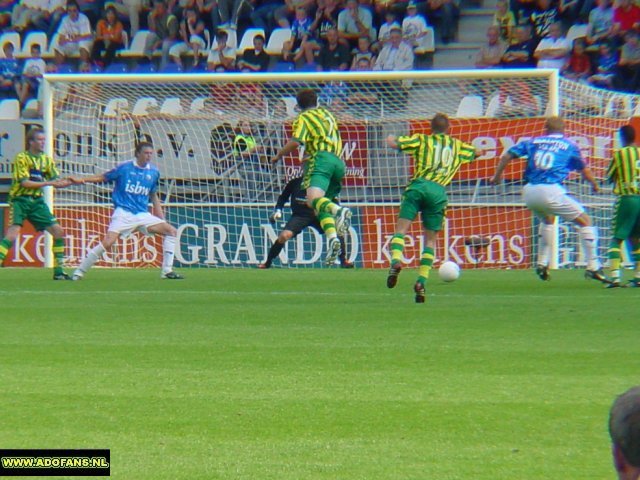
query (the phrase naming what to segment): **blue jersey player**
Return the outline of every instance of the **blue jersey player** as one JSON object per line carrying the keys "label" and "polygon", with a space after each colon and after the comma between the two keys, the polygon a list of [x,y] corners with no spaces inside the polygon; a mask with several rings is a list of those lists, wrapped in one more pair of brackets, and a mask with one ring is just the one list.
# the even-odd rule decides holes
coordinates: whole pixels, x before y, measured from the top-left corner
{"label": "blue jersey player", "polygon": [[[163,234],[163,248],[162,279],[182,279],[182,276],[173,271],[173,264],[177,230],[165,221],[162,207],[157,191],[160,174],[158,168],[150,162],[155,151],[149,142],[140,142],[135,149],[135,158],[119,165],[108,172],[78,179],[83,183],[114,183],[112,195],[114,210],[107,233],[100,243],[89,252],[73,275],[73,280],[80,280],[89,269],[110,249],[120,236],[125,237],[137,230],[147,234]],[[149,212],[148,202],[152,202],[152,213]]]}
{"label": "blue jersey player", "polygon": [[548,265],[554,232],[553,224],[557,216],[574,223],[577,227],[580,240],[587,262],[586,277],[609,283],[607,278],[603,272],[597,256],[597,230],[592,224],[591,218],[584,210],[583,206],[570,196],[562,184],[571,171],[578,171],[584,179],[592,185],[595,194],[599,191],[598,185],[589,169],[586,165],[577,146],[564,136],[564,121],[558,117],[550,117],[545,122],[546,134],[518,144],[508,150],[501,158],[491,183],[498,183],[507,164],[513,159],[525,157],[527,161],[523,194],[526,205],[541,221],[539,232],[539,249],[536,273],[543,280],[550,280]]}

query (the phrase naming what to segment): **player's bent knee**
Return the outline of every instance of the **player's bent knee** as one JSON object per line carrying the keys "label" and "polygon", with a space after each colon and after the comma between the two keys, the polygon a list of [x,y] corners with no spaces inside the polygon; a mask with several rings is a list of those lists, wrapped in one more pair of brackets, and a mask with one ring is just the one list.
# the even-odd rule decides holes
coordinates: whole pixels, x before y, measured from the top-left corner
{"label": "player's bent knee", "polygon": [[583,213],[577,217],[574,221],[574,223],[581,227],[587,227],[592,225],[592,222],[590,217],[587,213]]}
{"label": "player's bent knee", "polygon": [[278,241],[281,243],[285,243],[290,240],[293,236],[293,232],[288,230],[285,230],[280,233],[278,237]]}

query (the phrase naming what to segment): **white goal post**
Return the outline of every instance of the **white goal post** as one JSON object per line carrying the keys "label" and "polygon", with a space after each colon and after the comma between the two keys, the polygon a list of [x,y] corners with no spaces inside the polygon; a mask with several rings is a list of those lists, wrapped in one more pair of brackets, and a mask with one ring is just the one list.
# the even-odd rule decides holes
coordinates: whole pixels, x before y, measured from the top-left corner
{"label": "white goal post", "polygon": [[[475,145],[483,155],[469,168],[464,167],[449,188],[450,202],[447,221],[436,253],[437,261],[452,260],[467,268],[530,268],[536,249],[537,224],[520,200],[522,162],[514,162],[506,172],[506,182],[496,188],[487,183],[500,155],[518,140],[542,134],[545,115],[562,114],[567,120],[567,134],[578,143],[597,176],[602,177],[613,148],[615,131],[632,117],[636,99],[568,82],[551,69],[506,70],[233,74],[45,75],[44,125],[48,135],[48,149],[65,175],[103,172],[132,157],[134,145],[139,139],[152,141],[163,178],[161,189],[170,221],[179,228],[178,266],[255,266],[263,261],[282,224],[270,225],[267,219],[284,184],[300,172],[299,153],[270,170],[264,161],[287,141],[295,111],[295,93],[304,86],[318,89],[320,101],[337,115],[344,144],[343,154],[348,170],[340,200],[355,210],[354,224],[347,239],[349,256],[359,267],[382,268],[388,265],[389,246],[400,196],[410,174],[410,159],[384,146],[386,135],[428,132],[430,118],[438,111],[450,115],[453,135]],[[108,186],[84,185],[56,191],[53,206],[68,235],[68,263],[73,266],[104,233],[111,212]],[[122,241],[102,262],[102,266],[157,266],[161,245],[152,239],[136,236]],[[325,243],[319,233],[309,229],[287,244],[274,266],[320,267]],[[605,238],[612,202],[610,193],[595,197],[573,176],[568,186],[590,210]],[[559,223],[553,267],[581,266],[582,258],[576,233],[567,225]],[[406,264],[416,266],[423,237],[417,221],[404,249]],[[257,141],[256,151],[244,155],[234,150],[234,139],[242,128]]]}

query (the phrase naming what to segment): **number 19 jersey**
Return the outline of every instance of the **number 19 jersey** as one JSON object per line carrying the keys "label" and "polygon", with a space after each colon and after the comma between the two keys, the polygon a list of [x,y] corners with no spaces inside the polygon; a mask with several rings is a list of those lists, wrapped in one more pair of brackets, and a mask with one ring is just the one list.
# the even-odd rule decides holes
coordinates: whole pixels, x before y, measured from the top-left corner
{"label": "number 19 jersey", "polygon": [[571,171],[582,171],[586,166],[579,149],[576,145],[561,134],[550,134],[519,143],[507,151],[516,158],[527,157],[527,164],[524,177],[529,184],[562,184]]}

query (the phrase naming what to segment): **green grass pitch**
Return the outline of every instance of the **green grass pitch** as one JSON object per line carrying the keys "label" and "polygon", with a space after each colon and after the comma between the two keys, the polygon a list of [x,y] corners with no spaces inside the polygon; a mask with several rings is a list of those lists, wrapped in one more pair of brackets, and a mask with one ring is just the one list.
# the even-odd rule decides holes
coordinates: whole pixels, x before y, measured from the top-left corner
{"label": "green grass pitch", "polygon": [[531,271],[464,271],[459,281],[445,285],[432,274],[426,305],[414,305],[412,287],[416,271],[404,270],[395,290],[385,288],[386,271],[254,269],[184,270],[186,281],[161,281],[157,270],[92,270],[83,282],[53,282],[47,270],[0,269],[0,446],[4,448],[110,448],[112,477],[122,479],[215,479],[280,480],[335,479],[392,480],[613,479],[607,430],[608,409],[615,395],[640,381],[639,329],[640,289],[607,290],[576,271],[554,272],[552,282],[540,282]]}

